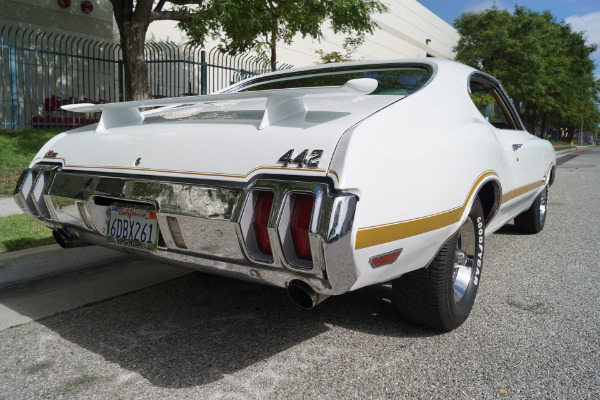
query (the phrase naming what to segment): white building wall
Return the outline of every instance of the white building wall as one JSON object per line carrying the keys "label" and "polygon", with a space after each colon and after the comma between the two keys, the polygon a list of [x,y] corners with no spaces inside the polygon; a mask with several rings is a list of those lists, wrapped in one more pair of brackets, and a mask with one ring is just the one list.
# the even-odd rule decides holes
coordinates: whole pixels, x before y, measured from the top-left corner
{"label": "white building wall", "polygon": [[[380,27],[373,35],[367,36],[365,42],[353,55],[353,59],[387,59],[413,57],[424,57],[429,54],[436,57],[452,59],[454,55],[452,49],[457,43],[459,36],[455,29],[415,0],[383,0],[390,10],[388,13],[375,15],[373,19]],[[341,35],[336,35],[327,27],[324,31],[325,38],[319,42],[308,38],[296,37],[291,46],[280,43],[278,47],[278,61],[296,66],[305,66],[312,65],[318,62],[319,58],[315,51],[322,50],[327,53],[335,51],[344,53],[342,46],[345,37]],[[177,42],[186,42],[185,34],[176,28],[176,22],[168,21],[158,21],[150,25],[147,38],[159,41],[168,39]],[[215,46],[219,42],[209,41],[204,46],[209,49]]]}
{"label": "white building wall", "polygon": [[[367,37],[364,43],[352,57],[356,59],[387,59],[413,57],[424,57],[428,54],[433,56],[452,59],[454,55],[452,49],[458,41],[458,34],[454,28],[445,22],[415,0],[383,0],[390,10],[388,13],[375,15],[372,19],[381,27],[374,34]],[[299,66],[315,64],[320,59],[314,51],[321,49],[326,52],[338,51],[344,53],[342,45],[345,36],[335,35],[329,28],[325,32],[326,39],[320,42],[314,42],[309,39],[303,39],[295,40],[292,46],[280,45],[278,49],[278,57],[280,61]]]}

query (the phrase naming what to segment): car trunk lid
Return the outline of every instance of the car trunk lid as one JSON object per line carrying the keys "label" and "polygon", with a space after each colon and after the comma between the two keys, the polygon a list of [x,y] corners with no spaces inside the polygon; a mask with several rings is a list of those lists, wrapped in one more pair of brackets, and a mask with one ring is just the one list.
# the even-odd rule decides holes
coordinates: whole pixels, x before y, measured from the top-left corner
{"label": "car trunk lid", "polygon": [[[381,109],[398,100],[400,96],[370,96],[358,91],[348,93],[340,92],[345,85],[329,92],[320,87],[318,92],[302,89],[268,91],[267,95],[255,92],[234,93],[227,95],[197,96],[206,99],[201,102],[182,98],[166,107],[137,114],[139,106],[153,106],[155,101],[119,103],[110,108],[104,108],[101,124],[68,132],[39,153],[48,161],[53,158],[61,160],[64,168],[111,173],[129,173],[164,176],[183,176],[209,179],[246,180],[257,174],[295,174],[323,176],[327,173],[327,168],[340,138],[347,129]],[[99,110],[92,105],[82,106],[78,108],[71,107],[71,111],[90,112]],[[278,162],[285,153],[290,163]]]}

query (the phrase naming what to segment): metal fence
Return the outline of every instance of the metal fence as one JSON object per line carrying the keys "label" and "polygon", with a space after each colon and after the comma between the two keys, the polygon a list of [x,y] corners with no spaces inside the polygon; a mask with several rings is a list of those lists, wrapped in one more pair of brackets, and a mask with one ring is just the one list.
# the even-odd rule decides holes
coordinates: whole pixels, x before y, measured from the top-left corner
{"label": "metal fence", "polygon": [[[44,127],[55,127],[72,128],[97,121],[98,115],[86,117],[60,110],[62,105],[84,102],[89,103],[101,103],[122,101],[126,98],[122,51],[120,44],[99,41],[92,39],[7,26],[0,28],[0,71],[1,77],[0,128],[16,129]],[[221,53],[217,48],[207,51],[199,47],[190,45],[179,46],[171,42],[152,42],[145,44],[145,56],[148,69],[148,79],[151,97],[155,98],[212,93],[240,80],[270,71],[269,67],[264,65],[258,57],[247,55],[232,56]],[[292,65],[282,64],[277,69],[289,69]]]}

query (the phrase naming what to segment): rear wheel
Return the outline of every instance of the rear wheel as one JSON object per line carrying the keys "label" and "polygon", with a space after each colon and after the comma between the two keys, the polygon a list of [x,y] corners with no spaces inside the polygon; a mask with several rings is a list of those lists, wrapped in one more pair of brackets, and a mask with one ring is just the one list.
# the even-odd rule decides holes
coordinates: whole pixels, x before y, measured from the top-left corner
{"label": "rear wheel", "polygon": [[533,234],[539,233],[544,228],[547,211],[547,207],[548,193],[549,189],[547,184],[545,187],[529,209],[518,215],[514,220],[515,228],[521,232]]}
{"label": "rear wheel", "polygon": [[482,207],[480,201],[476,199],[466,220],[461,227],[458,233],[448,240],[428,267],[419,269],[406,274],[392,281],[393,299],[401,315],[406,319],[415,323],[441,330],[449,331],[461,325],[469,315],[475,300],[482,267],[484,243],[484,220]]}

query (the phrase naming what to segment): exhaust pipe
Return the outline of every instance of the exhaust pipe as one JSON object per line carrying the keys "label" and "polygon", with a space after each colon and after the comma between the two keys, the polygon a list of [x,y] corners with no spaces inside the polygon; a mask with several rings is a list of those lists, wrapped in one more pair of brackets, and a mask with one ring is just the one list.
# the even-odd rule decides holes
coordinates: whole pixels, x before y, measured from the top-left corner
{"label": "exhaust pipe", "polygon": [[62,229],[54,229],[52,233],[55,240],[62,248],[67,249],[71,248],[82,247],[91,245],[91,244],[84,242],[80,240],[71,234],[67,231]]}
{"label": "exhaust pipe", "polygon": [[302,308],[306,309],[310,309],[320,303],[324,300],[330,296],[326,295],[315,292],[310,285],[303,281],[299,280],[292,280],[288,285],[288,293],[293,302]]}

